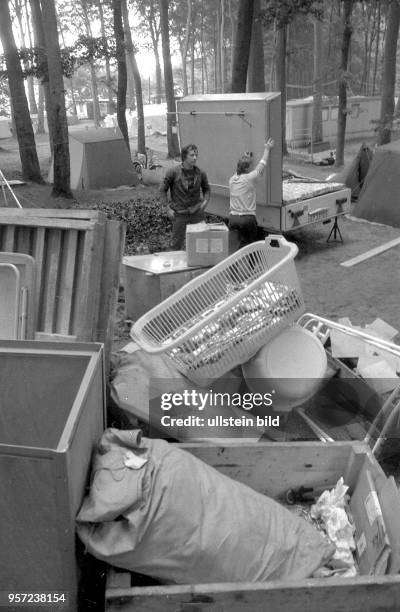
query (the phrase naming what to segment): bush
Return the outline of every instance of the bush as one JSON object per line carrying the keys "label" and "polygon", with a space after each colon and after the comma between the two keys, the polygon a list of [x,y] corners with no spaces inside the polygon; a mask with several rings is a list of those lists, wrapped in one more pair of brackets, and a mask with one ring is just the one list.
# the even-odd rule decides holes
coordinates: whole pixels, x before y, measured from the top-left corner
{"label": "bush", "polygon": [[107,218],[121,221],[126,224],[125,255],[131,255],[146,252],[150,253],[168,250],[170,245],[172,226],[161,206],[159,198],[144,195],[125,202],[102,202],[96,205],[96,209],[106,212]]}
{"label": "bush", "polygon": [[[106,213],[107,218],[121,221],[126,224],[125,254],[129,255],[167,251],[170,247],[172,228],[172,224],[162,208],[158,195],[147,194],[137,196],[133,199],[123,202],[100,202],[93,207]],[[223,220],[214,215],[206,215],[206,221],[213,222]]]}

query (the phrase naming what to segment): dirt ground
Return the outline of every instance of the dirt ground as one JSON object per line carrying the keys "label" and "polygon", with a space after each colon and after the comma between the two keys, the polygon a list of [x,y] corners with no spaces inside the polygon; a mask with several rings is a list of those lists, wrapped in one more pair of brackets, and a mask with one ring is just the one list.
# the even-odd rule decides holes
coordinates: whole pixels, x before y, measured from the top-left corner
{"label": "dirt ground", "polygon": [[[295,260],[303,290],[307,311],[329,318],[349,317],[353,324],[362,325],[371,323],[377,316],[400,330],[400,277],[398,264],[400,251],[399,245],[351,267],[344,267],[340,264],[400,236],[400,228],[376,224],[349,217],[340,218],[339,225],[344,242],[327,241],[332,224],[317,224],[291,234],[288,238],[297,244],[299,252]],[[123,187],[122,188],[74,192],[75,201],[51,198],[51,185],[26,184],[14,188],[14,192],[23,207],[41,207],[52,208],[75,207],[84,208],[98,202],[124,201],[134,199],[135,195],[157,191],[154,186]],[[8,179],[21,178],[17,141],[10,139],[0,140],[0,169]],[[330,167],[320,167],[286,158],[283,164],[301,174],[324,180],[334,169]],[[116,328],[115,349],[120,348],[128,339],[129,326],[124,324],[123,295],[121,295],[118,322]],[[37,136],[37,148],[43,175],[47,176],[50,158],[47,136]],[[156,153],[163,165],[170,163],[166,158],[166,138],[158,135],[147,139],[147,145]],[[352,142],[346,149],[345,162],[350,162],[358,150],[360,142]],[[17,206],[8,193],[5,197],[0,191],[0,206]],[[132,139],[131,146],[133,151],[136,143]]]}

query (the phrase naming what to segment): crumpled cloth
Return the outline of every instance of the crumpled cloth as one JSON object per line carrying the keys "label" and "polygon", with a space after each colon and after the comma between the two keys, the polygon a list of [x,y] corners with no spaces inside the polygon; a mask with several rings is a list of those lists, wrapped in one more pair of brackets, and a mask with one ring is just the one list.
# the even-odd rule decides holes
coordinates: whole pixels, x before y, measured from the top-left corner
{"label": "crumpled cloth", "polygon": [[323,576],[330,575],[333,573],[348,577],[356,576],[358,574],[353,554],[355,547],[354,535],[355,531],[355,527],[350,521],[346,510],[347,500],[347,492],[349,487],[344,484],[343,478],[340,478],[333,489],[324,491],[312,506],[310,512],[311,518],[319,522],[322,528],[326,533],[330,541],[335,545],[336,551],[329,563],[329,567],[333,572],[325,568],[325,572],[321,571],[319,575]]}

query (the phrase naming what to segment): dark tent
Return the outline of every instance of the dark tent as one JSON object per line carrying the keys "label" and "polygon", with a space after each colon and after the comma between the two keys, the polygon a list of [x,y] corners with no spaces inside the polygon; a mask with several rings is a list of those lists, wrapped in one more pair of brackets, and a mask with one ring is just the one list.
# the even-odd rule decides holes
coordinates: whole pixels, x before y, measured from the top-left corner
{"label": "dark tent", "polygon": [[400,201],[399,197],[400,189],[400,140],[376,148],[372,162],[355,206],[353,211],[353,215],[367,220],[397,227],[400,227]]}
{"label": "dark tent", "polygon": [[342,170],[331,177],[330,180],[344,184],[351,189],[352,197],[353,200],[357,199],[363,186],[365,180],[373,157],[373,150],[365,143],[363,143],[360,148],[357,154],[351,163]]}

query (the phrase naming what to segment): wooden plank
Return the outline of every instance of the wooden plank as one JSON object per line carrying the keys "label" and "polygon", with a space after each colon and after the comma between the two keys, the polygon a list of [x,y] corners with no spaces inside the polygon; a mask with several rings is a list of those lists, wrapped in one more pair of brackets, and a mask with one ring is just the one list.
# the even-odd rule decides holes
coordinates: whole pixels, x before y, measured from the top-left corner
{"label": "wooden plank", "polygon": [[[187,450],[203,461],[211,465],[226,475],[243,483],[262,493],[278,499],[283,498],[289,488],[301,486],[320,488],[331,488],[346,471],[355,449],[359,448],[364,452],[369,452],[369,447],[364,444],[360,443],[355,446],[340,442],[330,443],[303,443],[299,446],[297,442],[283,443],[268,443],[258,442],[253,448],[239,443],[232,443],[226,444],[221,453],[221,447],[197,444],[181,443],[179,447]],[[355,483],[345,483],[351,486]],[[265,455],[268,448],[268,456]]]}
{"label": "wooden plank", "polygon": [[104,221],[106,218],[106,214],[101,211],[89,209],[81,210],[83,209],[53,209],[31,208],[24,208],[23,210],[17,209],[10,214],[10,210],[0,210],[0,225],[2,222],[2,216],[6,217],[11,215],[17,218],[36,217],[41,217],[82,220],[82,219],[98,221]]}
{"label": "wooden plank", "polygon": [[32,229],[28,227],[21,227],[17,229],[17,242],[15,250],[19,253],[27,254],[31,254],[32,233]]}
{"label": "wooden plank", "polygon": [[59,298],[58,291],[59,268],[60,262],[61,238],[61,230],[54,230],[48,233],[47,255],[45,262],[45,273],[43,291],[43,303],[42,307],[43,313],[43,329],[39,330],[49,333],[54,333],[55,314],[58,307]]}
{"label": "wooden plank", "polygon": [[72,317],[73,299],[75,271],[77,260],[77,256],[78,234],[77,230],[70,230],[64,233],[63,247],[61,254],[59,290],[60,288],[60,299],[58,305],[55,330],[57,334],[63,334],[68,335],[70,332],[70,326]]}
{"label": "wooden plank", "polygon": [[351,267],[383,252],[400,244],[400,237],[387,242],[364,253],[339,264],[344,267]]}
{"label": "wooden plank", "polygon": [[39,341],[54,342],[75,342],[77,339],[77,337],[73,335],[60,334],[54,333],[39,332],[35,332],[34,339]]}
{"label": "wooden plank", "polygon": [[43,287],[43,281],[42,283],[44,265],[46,228],[37,228],[35,233],[33,242],[32,255],[35,261],[35,296],[34,300],[35,304],[35,314],[34,329],[38,330],[41,323],[42,304],[41,299]]}
{"label": "wooden plank", "polygon": [[96,340],[105,344],[105,363],[106,377],[108,374],[114,334],[115,317],[117,308],[120,278],[120,266],[124,252],[125,234],[125,225],[118,221],[108,220],[105,225],[105,233],[102,265],[101,270],[101,278],[99,308],[97,320],[96,335]]}
{"label": "wooden plank", "polygon": [[63,229],[93,230],[97,221],[88,220],[82,219],[82,220],[59,218],[55,219],[46,217],[17,217],[13,214],[9,214],[1,217],[0,222],[1,225],[11,225],[37,227],[45,227]]}
{"label": "wooden plank", "polygon": [[81,340],[90,341],[95,339],[96,331],[100,288],[102,256],[104,241],[105,223],[97,223],[93,232],[85,232],[82,239],[81,250],[78,249],[78,256],[79,260],[78,267],[79,274],[77,280],[72,332]]}
{"label": "wooden plank", "polygon": [[346,578],[312,579],[301,581],[273,581],[266,583],[230,583],[178,586],[160,586],[125,589],[110,589],[106,591],[106,612],[177,612],[187,612],[192,611],[205,612],[296,612],[303,610],[309,612],[360,612],[397,611],[400,594],[400,577],[396,576],[374,577],[365,576],[356,578]]}
{"label": "wooden plank", "polygon": [[15,240],[16,229],[15,226],[11,226],[3,228],[3,241],[2,250],[8,252],[14,252]]}

